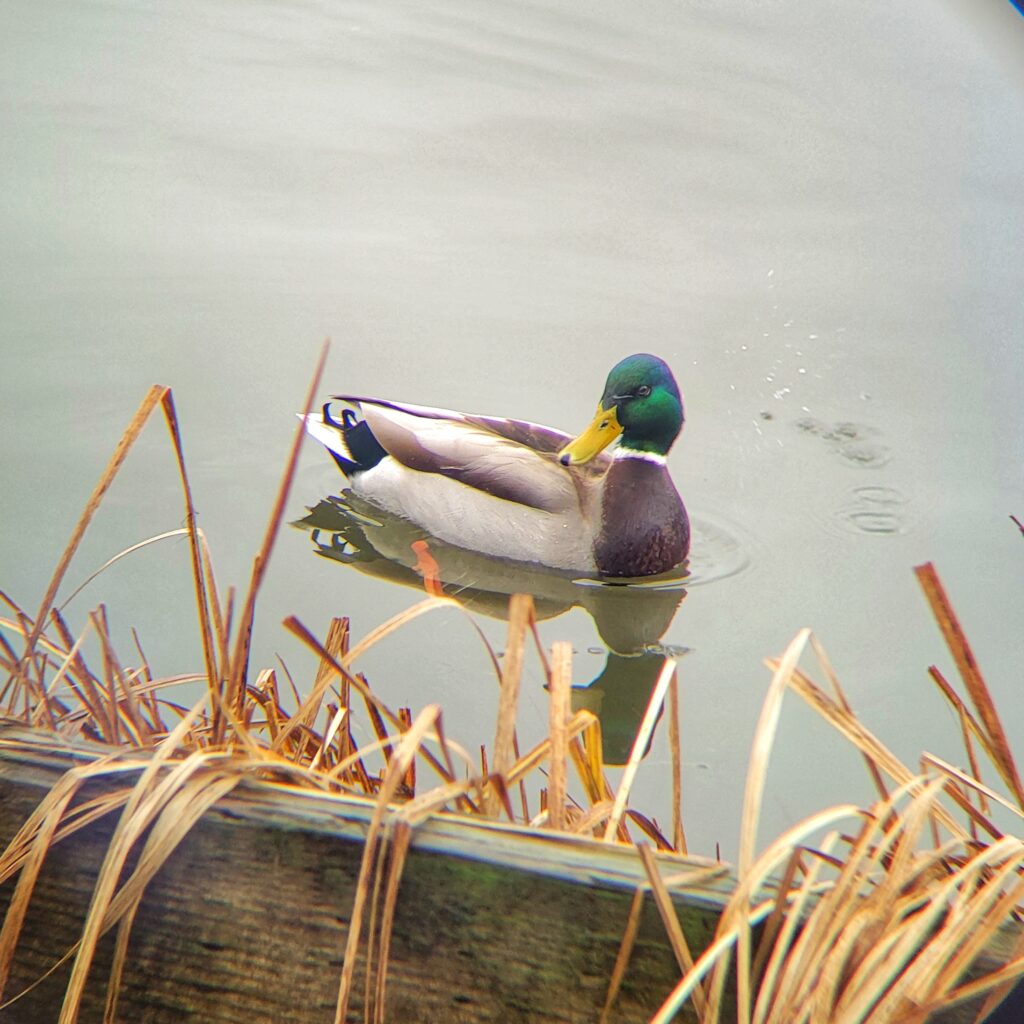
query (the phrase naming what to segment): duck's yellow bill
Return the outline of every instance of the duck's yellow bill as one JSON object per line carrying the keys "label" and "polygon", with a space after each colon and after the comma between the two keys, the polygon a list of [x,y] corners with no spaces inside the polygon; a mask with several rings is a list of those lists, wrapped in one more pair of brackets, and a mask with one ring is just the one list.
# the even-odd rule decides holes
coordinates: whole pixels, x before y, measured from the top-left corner
{"label": "duck's yellow bill", "polygon": [[564,465],[576,465],[588,462],[611,444],[624,431],[617,418],[617,409],[614,405],[609,411],[599,405],[594,419],[584,432],[566,446],[559,454],[559,461]]}

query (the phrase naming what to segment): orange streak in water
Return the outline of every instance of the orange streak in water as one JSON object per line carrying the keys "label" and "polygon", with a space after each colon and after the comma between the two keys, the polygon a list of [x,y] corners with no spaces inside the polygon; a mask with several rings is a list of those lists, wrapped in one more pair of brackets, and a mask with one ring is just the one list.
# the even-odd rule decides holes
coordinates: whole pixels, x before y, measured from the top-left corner
{"label": "orange streak in water", "polygon": [[432,596],[438,597],[443,596],[443,589],[440,579],[439,565],[430,552],[428,543],[421,539],[412,543],[411,547],[417,557],[415,568],[423,578],[425,591]]}

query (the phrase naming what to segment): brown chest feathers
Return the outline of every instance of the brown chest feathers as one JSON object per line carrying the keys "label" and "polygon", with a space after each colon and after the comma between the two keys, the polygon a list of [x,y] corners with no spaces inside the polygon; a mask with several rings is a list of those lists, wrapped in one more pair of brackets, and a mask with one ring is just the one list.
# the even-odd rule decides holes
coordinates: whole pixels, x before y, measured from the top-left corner
{"label": "brown chest feathers", "polygon": [[610,468],[604,484],[602,502],[602,529],[594,545],[594,553],[598,571],[605,576],[632,577],[658,574],[672,569],[684,560],[689,550],[690,526],[684,505],[665,467],[640,458],[618,458]]}

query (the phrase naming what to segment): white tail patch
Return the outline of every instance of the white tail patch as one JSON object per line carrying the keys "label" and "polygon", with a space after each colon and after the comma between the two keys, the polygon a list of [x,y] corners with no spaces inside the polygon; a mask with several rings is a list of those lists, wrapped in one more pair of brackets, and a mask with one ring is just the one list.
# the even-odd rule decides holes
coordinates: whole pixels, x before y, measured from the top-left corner
{"label": "white tail patch", "polygon": [[304,426],[307,434],[344,459],[355,462],[345,443],[343,432],[337,427],[325,422],[321,413],[311,413],[304,417],[298,413],[299,419],[304,419]]}

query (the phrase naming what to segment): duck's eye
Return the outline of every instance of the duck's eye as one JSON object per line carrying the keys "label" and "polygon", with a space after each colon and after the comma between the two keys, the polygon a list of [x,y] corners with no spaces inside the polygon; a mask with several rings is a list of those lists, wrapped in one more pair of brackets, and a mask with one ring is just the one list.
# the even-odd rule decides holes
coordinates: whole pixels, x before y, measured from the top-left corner
{"label": "duck's eye", "polygon": [[640,397],[645,397],[651,394],[651,390],[650,386],[646,385],[640,385],[637,389],[637,395]]}
{"label": "duck's eye", "polygon": [[600,423],[599,429],[606,429],[609,425],[609,421],[606,419]]}

